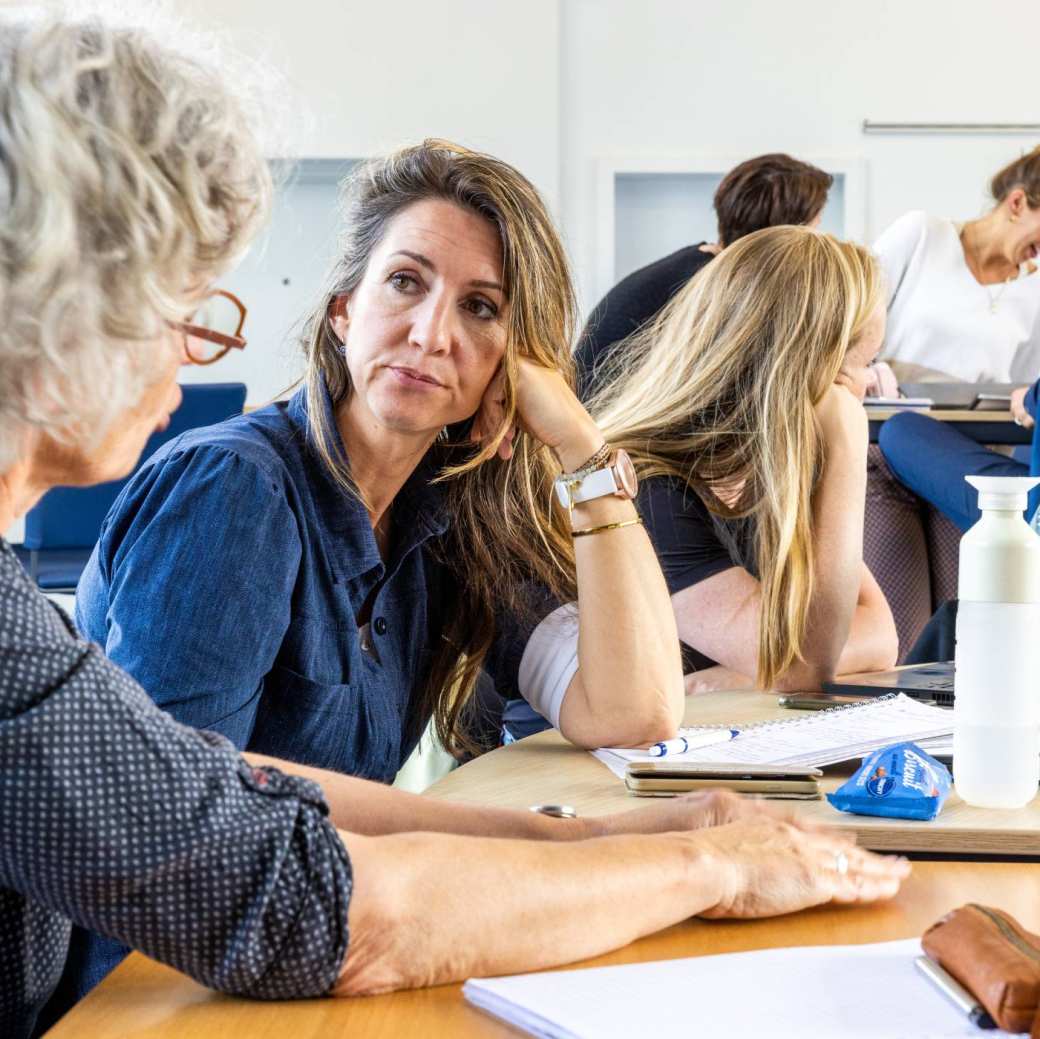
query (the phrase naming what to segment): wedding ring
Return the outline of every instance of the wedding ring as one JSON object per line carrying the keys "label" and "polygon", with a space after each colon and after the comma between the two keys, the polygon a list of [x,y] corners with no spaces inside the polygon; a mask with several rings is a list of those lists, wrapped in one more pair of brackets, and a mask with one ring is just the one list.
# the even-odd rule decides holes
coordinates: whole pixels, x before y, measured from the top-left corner
{"label": "wedding ring", "polygon": [[1020,418],[1014,415],[1013,420],[1014,424],[1018,426],[1022,426],[1022,422]]}
{"label": "wedding ring", "polygon": [[834,864],[834,870],[841,876],[848,874],[849,864],[848,857],[844,851],[839,851],[835,853]]}

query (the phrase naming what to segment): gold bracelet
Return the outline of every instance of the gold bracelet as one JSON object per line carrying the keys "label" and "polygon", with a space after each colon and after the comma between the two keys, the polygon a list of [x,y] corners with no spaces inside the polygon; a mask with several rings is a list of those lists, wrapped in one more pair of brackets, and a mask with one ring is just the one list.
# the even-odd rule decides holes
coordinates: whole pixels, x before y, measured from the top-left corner
{"label": "gold bracelet", "polygon": [[589,528],[574,530],[571,533],[573,538],[587,536],[611,530],[623,528],[635,525],[642,525],[643,522],[641,517],[625,521],[605,524]]}

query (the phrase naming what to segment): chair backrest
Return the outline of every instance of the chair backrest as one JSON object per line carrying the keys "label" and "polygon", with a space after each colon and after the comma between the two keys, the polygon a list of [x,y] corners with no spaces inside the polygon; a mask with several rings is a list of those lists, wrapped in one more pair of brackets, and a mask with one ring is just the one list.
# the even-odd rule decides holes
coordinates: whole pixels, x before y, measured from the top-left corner
{"label": "chair backrest", "polygon": [[[103,521],[119,493],[129,480],[130,476],[120,480],[84,488],[62,487],[51,489],[25,517],[24,548],[34,551],[50,549],[90,549],[97,541]],[[246,395],[246,386],[240,382],[182,385],[183,400],[166,429],[151,436],[140,457],[145,461],[165,442],[190,429],[215,424],[242,412]]]}

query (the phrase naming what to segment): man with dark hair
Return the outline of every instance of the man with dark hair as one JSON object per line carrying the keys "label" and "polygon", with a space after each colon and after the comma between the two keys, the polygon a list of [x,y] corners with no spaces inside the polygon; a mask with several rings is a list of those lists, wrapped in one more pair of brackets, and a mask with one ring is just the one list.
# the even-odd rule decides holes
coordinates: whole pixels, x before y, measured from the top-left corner
{"label": "man with dark hair", "polygon": [[581,397],[586,400],[596,387],[603,364],[614,345],[650,320],[719,251],[745,235],[762,228],[787,224],[815,225],[819,220],[833,180],[831,174],[779,152],[751,158],[729,171],[717,187],[714,200],[718,231],[718,245],[702,242],[681,249],[628,275],[612,288],[590,314],[575,355]]}

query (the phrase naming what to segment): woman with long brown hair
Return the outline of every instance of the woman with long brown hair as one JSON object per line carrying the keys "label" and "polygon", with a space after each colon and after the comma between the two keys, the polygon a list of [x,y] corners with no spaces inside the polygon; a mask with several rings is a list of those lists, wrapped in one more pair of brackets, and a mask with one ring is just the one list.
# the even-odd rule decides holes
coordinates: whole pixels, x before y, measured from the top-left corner
{"label": "woman with long brown hair", "polygon": [[834,674],[889,667],[895,660],[895,634],[889,607],[861,558],[868,422],[860,403],[885,327],[878,265],[866,250],[803,227],[777,227],[756,232],[734,243],[682,291],[654,323],[636,337],[627,365],[590,402],[590,410],[609,441],[631,454],[643,477],[639,504],[668,580],[692,690],[755,680],[763,687],[814,689]]}
{"label": "woman with long brown hair", "polygon": [[[472,749],[465,711],[482,665],[509,691],[538,661],[514,659],[518,627],[530,633],[552,602],[580,602],[583,639],[572,668],[549,688],[530,683],[518,690],[539,700],[568,737],[583,746],[647,742],[675,730],[683,707],[665,589],[631,500],[636,486],[626,458],[615,457],[570,388],[573,303],[566,261],[553,225],[535,190],[515,169],[494,159],[442,141],[428,141],[363,165],[345,185],[346,210],[341,255],[304,333],[306,384],[292,399],[172,441],[139,471],[115,505],[78,591],[78,621],[185,722],[218,727],[243,746],[384,781],[391,780],[431,718],[447,748]],[[259,557],[264,567],[244,585],[241,573]],[[530,587],[545,590],[540,603],[531,602]]]}
{"label": "woman with long brown hair", "polygon": [[[347,182],[341,253],[305,330],[306,384],[289,400],[175,439],[142,466],[113,507],[76,595],[78,625],[182,723],[219,731],[243,749],[388,784],[432,720],[445,746],[458,754],[476,750],[487,701],[473,697],[483,668],[501,696],[525,697],[572,741],[584,747],[645,744],[674,734],[684,706],[681,671],[667,589],[632,502],[636,481],[624,456],[616,457],[569,386],[574,307],[565,254],[538,193],[515,168],[444,141],[428,141],[362,165]],[[572,620],[575,601],[581,637],[567,662],[545,657],[553,629]],[[342,801],[367,819],[377,810],[368,789]]]}

